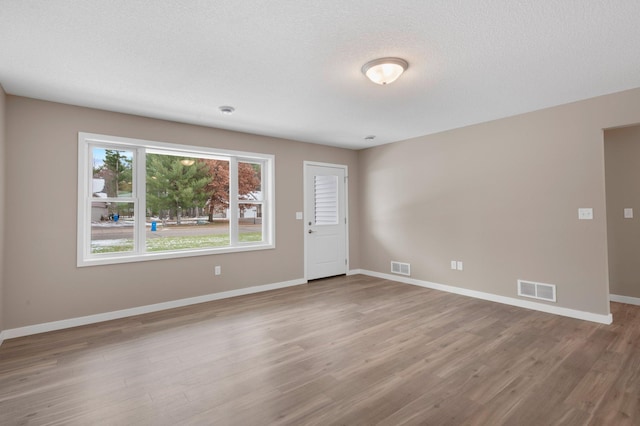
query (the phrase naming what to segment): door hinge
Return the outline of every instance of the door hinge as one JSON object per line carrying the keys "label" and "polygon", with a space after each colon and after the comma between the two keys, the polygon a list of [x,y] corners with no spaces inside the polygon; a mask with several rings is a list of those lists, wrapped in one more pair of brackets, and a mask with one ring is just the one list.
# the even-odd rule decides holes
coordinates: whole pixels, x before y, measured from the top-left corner
{"label": "door hinge", "polygon": [[345,259],[345,265],[347,265],[347,259]]}

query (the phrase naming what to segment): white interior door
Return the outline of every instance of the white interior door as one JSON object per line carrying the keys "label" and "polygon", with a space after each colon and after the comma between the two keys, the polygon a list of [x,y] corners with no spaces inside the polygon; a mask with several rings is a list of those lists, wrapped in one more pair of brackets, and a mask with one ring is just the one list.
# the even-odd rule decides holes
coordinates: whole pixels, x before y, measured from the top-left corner
{"label": "white interior door", "polygon": [[348,266],[347,253],[346,196],[346,180],[347,172],[345,166],[329,165],[305,162],[304,184],[305,204],[304,218],[305,222],[305,267],[307,280],[345,274]]}

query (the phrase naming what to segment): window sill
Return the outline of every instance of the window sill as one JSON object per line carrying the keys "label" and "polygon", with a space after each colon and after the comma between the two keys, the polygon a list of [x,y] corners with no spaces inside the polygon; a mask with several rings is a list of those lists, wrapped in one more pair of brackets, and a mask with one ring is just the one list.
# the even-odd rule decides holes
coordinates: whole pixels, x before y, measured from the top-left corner
{"label": "window sill", "polygon": [[233,253],[275,249],[275,244],[263,243],[265,244],[252,244],[244,246],[240,245],[231,247],[208,249],[172,251],[140,254],[127,254],[119,253],[112,255],[102,255],[99,257],[78,260],[77,267],[82,267],[104,265],[127,263],[180,258],[199,256]]}

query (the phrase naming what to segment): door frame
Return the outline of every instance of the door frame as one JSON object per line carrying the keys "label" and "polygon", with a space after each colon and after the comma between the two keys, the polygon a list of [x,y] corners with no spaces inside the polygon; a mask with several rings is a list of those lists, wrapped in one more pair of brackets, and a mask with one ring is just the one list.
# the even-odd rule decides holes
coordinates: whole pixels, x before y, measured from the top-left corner
{"label": "door frame", "polygon": [[314,166],[336,168],[343,169],[345,177],[343,199],[338,201],[344,203],[345,213],[345,259],[346,257],[345,274],[348,275],[350,268],[349,243],[349,227],[350,223],[349,216],[349,208],[348,185],[349,181],[348,166],[343,164],[336,164],[304,160],[303,163],[303,223],[304,245],[304,278],[308,283],[308,246],[309,235],[307,231],[307,226],[308,216],[312,213],[307,211],[308,201],[312,195],[307,192],[308,166]]}

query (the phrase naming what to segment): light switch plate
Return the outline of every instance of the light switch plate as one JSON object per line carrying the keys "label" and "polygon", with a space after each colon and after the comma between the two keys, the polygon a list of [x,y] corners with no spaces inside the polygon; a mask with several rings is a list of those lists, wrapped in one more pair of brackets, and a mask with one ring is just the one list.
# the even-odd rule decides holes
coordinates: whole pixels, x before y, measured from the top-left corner
{"label": "light switch plate", "polygon": [[624,208],[624,218],[630,219],[633,218],[633,208]]}
{"label": "light switch plate", "polygon": [[460,261],[455,262],[457,263],[457,270],[462,271],[463,269],[463,263],[464,262]]}
{"label": "light switch plate", "polygon": [[457,262],[454,260],[452,260],[451,263],[451,268],[452,270],[456,270],[457,268]]}
{"label": "light switch plate", "polygon": [[302,220],[303,218],[303,213],[301,212],[296,212],[296,219],[298,220]]}
{"label": "light switch plate", "polygon": [[578,211],[578,218],[581,220],[589,220],[593,219],[593,209],[591,208],[579,208]]}

